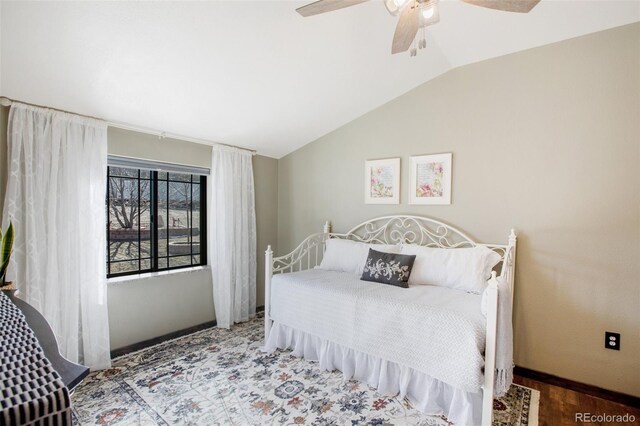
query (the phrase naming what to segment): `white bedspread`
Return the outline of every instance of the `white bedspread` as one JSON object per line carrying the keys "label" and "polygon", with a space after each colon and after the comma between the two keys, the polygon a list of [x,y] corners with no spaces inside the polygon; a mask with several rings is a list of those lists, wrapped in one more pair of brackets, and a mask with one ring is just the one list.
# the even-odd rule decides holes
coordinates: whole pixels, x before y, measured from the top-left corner
{"label": "white bedspread", "polygon": [[352,273],[314,269],[290,274],[274,275],[271,292],[271,317],[274,321],[367,354],[411,368],[466,392],[480,392],[483,380],[482,371],[484,363],[483,353],[485,344],[485,319],[481,312],[481,296],[442,287],[430,286],[418,286],[405,289],[361,280]]}

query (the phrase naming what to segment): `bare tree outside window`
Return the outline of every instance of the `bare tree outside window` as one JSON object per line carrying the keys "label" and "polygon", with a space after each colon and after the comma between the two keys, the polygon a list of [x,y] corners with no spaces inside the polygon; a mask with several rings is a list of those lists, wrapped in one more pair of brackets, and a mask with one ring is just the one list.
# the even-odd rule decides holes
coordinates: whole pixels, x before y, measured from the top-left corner
{"label": "bare tree outside window", "polygon": [[[130,229],[137,225],[137,221],[140,216],[149,209],[148,190],[149,184],[149,180],[133,180],[117,177],[109,177],[109,193],[111,212],[121,228]],[[138,188],[138,181],[140,184]]]}

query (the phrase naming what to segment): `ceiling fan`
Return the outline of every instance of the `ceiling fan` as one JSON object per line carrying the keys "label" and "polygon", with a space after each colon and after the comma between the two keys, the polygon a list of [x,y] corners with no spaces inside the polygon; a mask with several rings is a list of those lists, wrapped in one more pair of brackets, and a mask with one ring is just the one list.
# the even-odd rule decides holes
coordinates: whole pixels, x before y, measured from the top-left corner
{"label": "ceiling fan", "polygon": [[[439,22],[438,0],[383,0],[388,12],[393,16],[400,15],[393,39],[391,53],[394,54],[410,50],[410,56],[416,56],[417,50],[426,47],[425,28]],[[467,3],[474,5],[492,9],[511,12],[526,13],[538,4],[541,0],[461,0]],[[304,17],[312,16],[356,5],[369,0],[318,0],[295,10]],[[421,38],[416,42],[416,36],[421,28],[422,30]]]}

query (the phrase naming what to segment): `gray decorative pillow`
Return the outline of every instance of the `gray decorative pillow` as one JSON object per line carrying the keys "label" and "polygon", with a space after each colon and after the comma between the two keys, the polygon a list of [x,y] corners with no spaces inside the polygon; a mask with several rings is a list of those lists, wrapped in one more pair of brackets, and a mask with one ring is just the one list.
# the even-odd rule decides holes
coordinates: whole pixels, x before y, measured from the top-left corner
{"label": "gray decorative pillow", "polygon": [[368,257],[362,275],[361,280],[369,281],[392,285],[401,287],[408,288],[408,282],[412,267],[416,257],[415,255],[405,255],[380,252],[369,248]]}

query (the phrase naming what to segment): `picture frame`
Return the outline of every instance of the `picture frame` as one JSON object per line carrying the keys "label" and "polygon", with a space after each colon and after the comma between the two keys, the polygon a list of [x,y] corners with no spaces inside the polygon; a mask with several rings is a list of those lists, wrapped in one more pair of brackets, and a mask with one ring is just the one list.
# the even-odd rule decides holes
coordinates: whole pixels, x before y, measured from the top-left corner
{"label": "picture frame", "polygon": [[365,204],[400,204],[400,157],[365,161],[365,171],[364,175],[365,181]]}
{"label": "picture frame", "polygon": [[410,158],[409,200],[409,204],[420,205],[451,205],[452,173],[452,153],[412,156]]}

